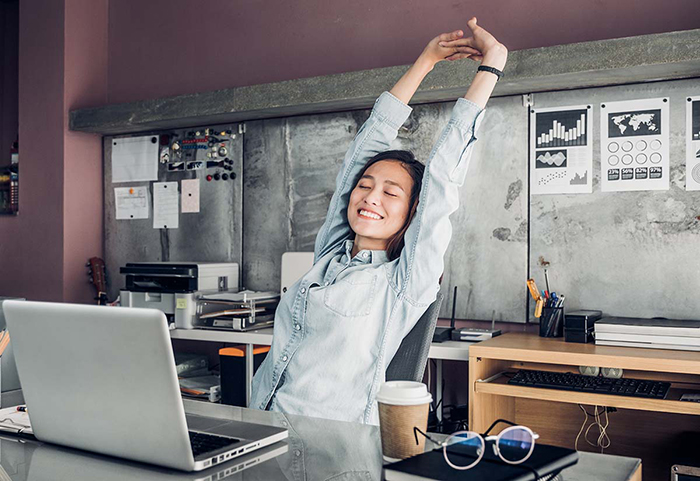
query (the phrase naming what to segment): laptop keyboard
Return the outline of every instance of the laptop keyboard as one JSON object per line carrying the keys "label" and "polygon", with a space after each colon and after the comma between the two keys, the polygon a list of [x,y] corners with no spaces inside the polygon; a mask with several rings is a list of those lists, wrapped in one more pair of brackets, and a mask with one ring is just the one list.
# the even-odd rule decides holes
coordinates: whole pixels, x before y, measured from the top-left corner
{"label": "laptop keyboard", "polygon": [[198,432],[189,431],[189,435],[194,458],[202,454],[215,451],[219,449],[233,444],[239,441],[238,439]]}

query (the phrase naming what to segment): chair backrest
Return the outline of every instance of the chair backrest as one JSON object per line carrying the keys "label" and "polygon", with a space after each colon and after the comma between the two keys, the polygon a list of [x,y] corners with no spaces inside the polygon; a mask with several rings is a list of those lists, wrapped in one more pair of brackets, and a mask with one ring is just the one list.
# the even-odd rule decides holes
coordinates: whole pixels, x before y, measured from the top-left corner
{"label": "chair backrest", "polygon": [[428,308],[402,342],[396,354],[388,366],[386,373],[386,381],[405,380],[421,382],[428,359],[428,355],[437,321],[438,315],[443,298],[442,294],[438,293],[436,299]]}

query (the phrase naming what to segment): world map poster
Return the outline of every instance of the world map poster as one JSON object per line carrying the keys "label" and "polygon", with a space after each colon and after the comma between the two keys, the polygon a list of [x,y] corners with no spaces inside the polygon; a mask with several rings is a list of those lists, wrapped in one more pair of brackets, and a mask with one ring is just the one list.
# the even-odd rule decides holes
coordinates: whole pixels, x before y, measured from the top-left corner
{"label": "world map poster", "polygon": [[592,192],[592,105],[582,105],[580,106],[566,106],[550,108],[531,109],[530,148],[531,169],[530,182],[532,194],[571,194]]}
{"label": "world map poster", "polygon": [[644,99],[601,103],[601,190],[605,192],[617,191],[669,190],[669,98]]}

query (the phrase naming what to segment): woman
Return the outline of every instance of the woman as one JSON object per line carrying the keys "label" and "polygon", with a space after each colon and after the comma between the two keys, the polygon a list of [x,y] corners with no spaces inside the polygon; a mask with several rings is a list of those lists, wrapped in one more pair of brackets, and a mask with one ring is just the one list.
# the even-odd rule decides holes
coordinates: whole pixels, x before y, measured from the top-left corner
{"label": "woman", "polygon": [[[383,93],[376,102],[369,118],[358,132],[345,157],[326,219],[316,239],[313,268],[283,296],[276,312],[274,339],[270,352],[254,377],[251,407],[326,418],[376,424],[378,420],[375,396],[386,370],[402,340],[436,297],[443,268],[443,258],[451,237],[450,215],[459,207],[458,188],[464,182],[477,127],[487,101],[506,62],[507,49],[472,19],[467,23],[473,35],[465,39],[459,30],[436,37],[427,46],[414,64],[388,93]],[[464,98],[457,101],[450,119],[424,168],[407,151],[386,151],[412,109],[407,105],[423,79],[439,61],[472,58],[491,71],[478,71]]]}

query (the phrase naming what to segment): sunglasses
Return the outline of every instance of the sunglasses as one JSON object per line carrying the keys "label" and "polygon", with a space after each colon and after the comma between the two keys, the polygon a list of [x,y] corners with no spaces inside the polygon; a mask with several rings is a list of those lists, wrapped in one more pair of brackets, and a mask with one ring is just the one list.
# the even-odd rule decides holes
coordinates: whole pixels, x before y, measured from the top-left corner
{"label": "sunglasses", "polygon": [[[436,441],[416,427],[414,427],[414,435],[417,445],[419,433],[435,444],[442,447],[445,460],[452,468],[459,470],[466,470],[472,468],[482,460],[487,444],[491,445],[495,455],[506,463],[514,465],[522,463],[528,459],[534,450],[536,440],[540,436],[525,426],[517,425],[507,420],[499,419],[492,424],[483,435],[472,431],[458,431],[453,433],[443,442]],[[489,435],[490,431],[499,423],[504,423],[510,425],[497,435]]]}

